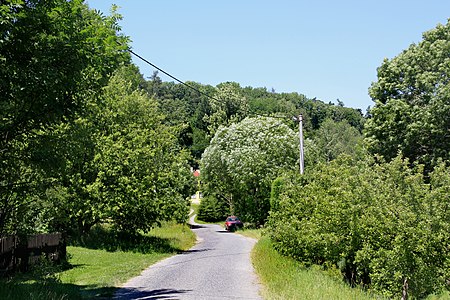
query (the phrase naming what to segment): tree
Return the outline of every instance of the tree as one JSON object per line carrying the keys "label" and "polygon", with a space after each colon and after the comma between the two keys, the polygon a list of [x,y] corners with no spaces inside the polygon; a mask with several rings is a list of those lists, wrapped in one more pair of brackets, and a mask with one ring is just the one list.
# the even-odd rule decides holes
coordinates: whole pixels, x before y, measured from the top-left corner
{"label": "tree", "polygon": [[213,135],[220,126],[226,126],[232,123],[242,121],[248,114],[249,106],[246,98],[241,95],[239,84],[230,82],[217,85],[217,92],[210,99],[211,114],[206,116],[205,119],[208,123],[208,128],[211,135]]}
{"label": "tree", "polygon": [[146,232],[164,220],[186,221],[188,213],[188,202],[186,198],[191,192],[191,175],[188,163],[188,154],[180,149],[176,134],[176,129],[164,124],[164,116],[159,113],[156,100],[149,97],[145,91],[137,89],[129,79],[126,68],[121,68],[111,79],[109,85],[105,88],[104,99],[104,105],[98,110],[98,136],[96,140],[97,151],[94,162],[98,169],[96,180],[92,185],[93,193],[100,195],[100,203],[106,203],[107,216],[119,230],[135,233],[138,229]]}
{"label": "tree", "polygon": [[50,128],[77,118],[77,115],[83,113],[94,95],[107,83],[109,76],[117,66],[130,60],[129,54],[124,51],[128,39],[118,34],[119,28],[117,22],[121,17],[115,13],[106,18],[91,10],[81,1],[71,1],[5,0],[0,5],[0,144],[0,223],[0,227],[9,232],[16,232],[35,228],[32,223],[26,225],[26,215],[35,215],[31,206],[36,204],[38,189],[50,181],[42,170],[43,165],[56,164],[59,160],[40,154],[46,153],[43,149],[32,148],[48,144],[45,133]]}
{"label": "tree", "polygon": [[223,201],[227,201],[231,207],[232,212],[240,215],[244,220],[260,224],[264,223],[270,207],[269,197],[272,180],[276,178],[281,171],[297,169],[298,161],[298,138],[295,132],[278,120],[271,118],[259,117],[257,118],[247,118],[240,122],[232,124],[228,127],[220,127],[211,141],[210,145],[203,154],[201,163],[202,177],[207,187],[207,192],[218,196]]}
{"label": "tree", "polygon": [[315,158],[319,160],[329,162],[334,159],[336,159],[339,155],[344,153],[355,157],[358,153],[359,145],[362,140],[362,135],[357,129],[351,126],[345,121],[336,122],[331,119],[328,119],[323,122],[321,126],[314,134],[314,144],[318,153],[318,157]]}
{"label": "tree", "polygon": [[30,130],[57,121],[82,109],[88,96],[106,84],[110,73],[121,63],[129,60],[129,55],[125,53],[126,39],[117,34],[119,15],[113,13],[111,17],[103,18],[80,1],[71,1],[57,0],[48,2],[35,0],[25,1],[16,1],[8,0],[0,8],[1,17],[0,58],[2,65],[0,69],[0,116],[2,120],[0,130],[2,147],[17,136]]}
{"label": "tree", "polygon": [[133,234],[140,230],[146,232],[164,220],[186,221],[189,206],[186,198],[191,192],[191,175],[188,164],[189,155],[180,149],[176,135],[176,128],[166,126],[155,99],[149,97],[145,90],[140,89],[141,77],[136,66],[121,67],[111,78],[102,95],[102,101],[92,106],[90,114],[67,125],[56,135],[57,153],[63,153],[64,169],[57,181],[46,193],[49,201],[46,217],[52,228],[76,234],[84,234],[95,224],[106,222],[113,224],[116,229]]}
{"label": "tree", "polygon": [[439,25],[434,29],[423,34],[423,40],[418,44],[413,44],[406,50],[391,60],[386,59],[378,69],[378,81],[373,83],[370,89],[370,94],[376,105],[369,112],[370,117],[365,126],[365,138],[370,152],[380,154],[388,159],[392,159],[400,152],[411,160],[425,164],[427,172],[442,159],[446,161],[450,161],[450,133],[448,129],[450,125],[450,88],[448,84],[450,77],[450,66],[448,62],[448,50],[450,46],[450,21],[445,25]]}

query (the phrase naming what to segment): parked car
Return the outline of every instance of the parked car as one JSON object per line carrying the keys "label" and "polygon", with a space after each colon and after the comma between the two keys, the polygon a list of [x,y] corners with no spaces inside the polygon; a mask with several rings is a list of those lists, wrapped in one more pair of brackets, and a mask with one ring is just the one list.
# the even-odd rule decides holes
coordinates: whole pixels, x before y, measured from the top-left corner
{"label": "parked car", "polygon": [[238,229],[242,229],[243,228],[243,224],[241,220],[238,217],[234,216],[228,216],[225,222],[225,227],[224,227],[226,231],[234,231]]}

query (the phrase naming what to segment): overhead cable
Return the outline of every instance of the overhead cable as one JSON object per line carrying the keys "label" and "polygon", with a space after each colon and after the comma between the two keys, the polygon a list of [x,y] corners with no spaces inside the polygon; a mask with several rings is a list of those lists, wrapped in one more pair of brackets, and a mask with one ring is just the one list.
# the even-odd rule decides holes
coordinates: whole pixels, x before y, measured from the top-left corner
{"label": "overhead cable", "polygon": [[135,56],[146,63],[164,74],[187,87],[211,99],[213,99],[217,101],[221,101],[220,100],[192,86],[170,74],[152,63],[143,57],[136,53],[130,49],[127,49],[127,51],[128,51]]}
{"label": "overhead cable", "polygon": [[[127,51],[149,65],[181,84],[199,93],[200,94],[205,96],[211,99],[221,102],[221,100],[206,93],[198,89],[191,85],[190,85],[174,76],[160,68],[146,59],[140,55],[136,53],[129,48],[127,48]],[[272,116],[268,115],[256,114],[249,114],[250,116],[252,115],[262,117],[266,117],[282,119],[286,119],[287,117]]]}

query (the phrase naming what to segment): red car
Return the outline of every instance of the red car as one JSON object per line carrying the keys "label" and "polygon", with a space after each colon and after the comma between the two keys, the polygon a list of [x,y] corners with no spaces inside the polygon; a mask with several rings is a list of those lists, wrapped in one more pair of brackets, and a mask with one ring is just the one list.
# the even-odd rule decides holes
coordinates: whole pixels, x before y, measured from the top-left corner
{"label": "red car", "polygon": [[243,228],[243,224],[241,220],[238,217],[234,216],[228,216],[225,222],[225,230],[228,231],[234,231],[238,229],[242,229]]}

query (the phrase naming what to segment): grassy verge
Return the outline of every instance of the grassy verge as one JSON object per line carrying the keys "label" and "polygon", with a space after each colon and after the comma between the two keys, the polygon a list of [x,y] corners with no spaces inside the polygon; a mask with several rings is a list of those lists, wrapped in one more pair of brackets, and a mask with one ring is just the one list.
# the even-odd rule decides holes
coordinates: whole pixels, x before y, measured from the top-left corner
{"label": "grassy verge", "polygon": [[268,238],[263,237],[257,243],[252,253],[252,262],[263,286],[263,297],[266,299],[281,299],[285,300],[290,299],[332,299],[339,300],[356,299],[360,300],[371,299],[382,299],[373,297],[358,289],[353,289],[336,279],[325,273],[317,267],[306,268],[294,260],[281,256],[278,252],[274,250],[270,241]]}
{"label": "grassy verge", "polygon": [[239,234],[252,238],[259,240],[261,237],[261,229],[248,229],[244,228],[244,229],[236,231]]}
{"label": "grassy verge", "polygon": [[54,268],[45,265],[37,267],[35,271],[27,274],[19,274],[9,279],[0,279],[0,299],[107,299],[112,295],[116,288],[132,277],[139,275],[141,271],[150,265],[179,251],[186,250],[195,244],[195,236],[186,225],[172,224],[164,224],[163,227],[154,229],[149,235],[142,236],[130,243],[123,243],[123,241],[115,241],[111,238],[93,240],[88,240],[83,247],[79,246],[67,246],[69,257],[69,268],[57,273]]}

